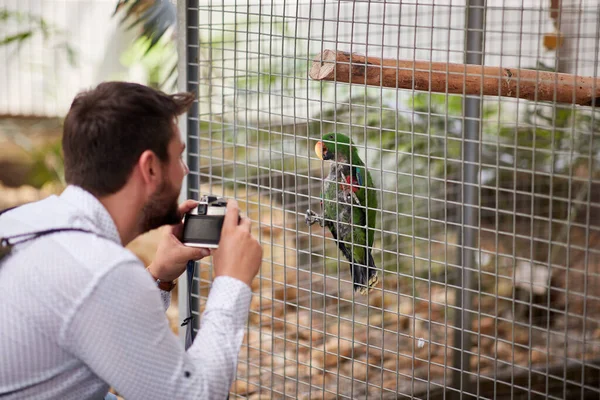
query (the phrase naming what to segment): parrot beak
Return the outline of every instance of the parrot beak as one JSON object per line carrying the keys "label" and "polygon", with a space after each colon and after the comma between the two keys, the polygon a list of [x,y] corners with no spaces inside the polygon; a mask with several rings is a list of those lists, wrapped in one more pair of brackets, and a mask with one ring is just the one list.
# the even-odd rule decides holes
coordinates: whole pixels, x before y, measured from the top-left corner
{"label": "parrot beak", "polygon": [[323,155],[324,151],[326,152],[327,150],[322,141],[318,141],[315,146],[315,152],[319,159],[323,160]]}

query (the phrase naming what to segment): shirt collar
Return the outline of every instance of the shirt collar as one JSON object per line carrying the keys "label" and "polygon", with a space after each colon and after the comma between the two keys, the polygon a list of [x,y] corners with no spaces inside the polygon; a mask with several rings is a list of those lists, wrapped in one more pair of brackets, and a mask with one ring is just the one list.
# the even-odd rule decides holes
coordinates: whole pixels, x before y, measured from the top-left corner
{"label": "shirt collar", "polygon": [[90,222],[93,227],[93,231],[106,238],[122,246],[121,239],[115,224],[111,216],[99,200],[89,192],[82,188],[74,185],[68,185],[59,197],[64,201],[77,208],[80,212],[79,216],[84,219]]}

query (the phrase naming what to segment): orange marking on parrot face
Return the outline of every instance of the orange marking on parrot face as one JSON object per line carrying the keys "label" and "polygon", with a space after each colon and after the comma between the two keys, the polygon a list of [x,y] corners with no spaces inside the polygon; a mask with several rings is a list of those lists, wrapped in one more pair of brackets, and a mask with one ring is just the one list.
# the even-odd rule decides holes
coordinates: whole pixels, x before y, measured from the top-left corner
{"label": "orange marking on parrot face", "polygon": [[318,141],[315,146],[315,152],[319,159],[323,160],[323,152],[326,151],[326,147],[324,145],[322,141]]}

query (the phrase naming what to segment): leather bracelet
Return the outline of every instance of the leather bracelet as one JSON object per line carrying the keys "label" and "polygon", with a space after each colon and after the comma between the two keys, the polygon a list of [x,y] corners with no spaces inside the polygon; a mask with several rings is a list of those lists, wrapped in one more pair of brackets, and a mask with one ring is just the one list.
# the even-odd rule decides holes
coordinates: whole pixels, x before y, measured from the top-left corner
{"label": "leather bracelet", "polygon": [[174,281],[163,281],[157,278],[150,272],[149,267],[145,268],[148,272],[156,282],[159,289],[165,291],[169,292],[173,290],[176,286],[176,282]]}

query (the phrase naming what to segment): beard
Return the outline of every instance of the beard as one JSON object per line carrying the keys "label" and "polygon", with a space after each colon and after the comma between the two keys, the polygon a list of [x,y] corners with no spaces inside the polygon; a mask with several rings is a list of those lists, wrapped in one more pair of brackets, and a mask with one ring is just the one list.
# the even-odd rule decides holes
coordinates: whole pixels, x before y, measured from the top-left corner
{"label": "beard", "polygon": [[179,192],[175,188],[168,184],[164,179],[156,191],[151,196],[148,201],[144,206],[142,212],[142,222],[141,224],[142,232],[146,232],[160,227],[164,225],[172,225],[180,223],[183,216],[178,212],[178,202]]}

